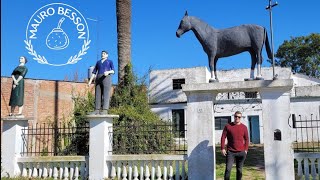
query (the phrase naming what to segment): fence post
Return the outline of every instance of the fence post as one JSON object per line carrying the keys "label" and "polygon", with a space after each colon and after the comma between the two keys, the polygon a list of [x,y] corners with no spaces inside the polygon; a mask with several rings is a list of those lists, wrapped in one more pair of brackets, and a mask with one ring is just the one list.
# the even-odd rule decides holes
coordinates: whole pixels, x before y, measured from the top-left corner
{"label": "fence post", "polygon": [[193,179],[210,180],[215,179],[215,142],[215,129],[214,116],[213,105],[216,95],[216,93],[187,92],[188,106],[186,116],[188,130],[187,128],[188,160],[188,178]]}
{"label": "fence post", "polygon": [[104,179],[108,177],[108,172],[106,158],[107,155],[111,155],[112,151],[112,137],[110,133],[112,125],[113,118],[118,118],[118,115],[86,115],[90,125],[89,140],[89,179],[96,180],[100,180]]}
{"label": "fence post", "polygon": [[283,80],[276,80],[271,83],[266,87],[260,88],[260,93],[262,101],[262,105],[264,144],[265,169],[266,179],[284,179],[291,180],[295,179],[294,170],[294,155],[292,145],[291,130],[289,126],[290,116],[290,91],[293,85],[293,79],[285,79]]}
{"label": "fence post", "polygon": [[2,161],[1,168],[1,177],[16,177],[21,175],[21,168],[17,162],[17,158],[20,157],[24,147],[23,144],[22,133],[22,129],[28,127],[28,120],[30,119],[24,118],[6,117],[8,118],[2,118],[3,128],[1,144],[1,163]]}

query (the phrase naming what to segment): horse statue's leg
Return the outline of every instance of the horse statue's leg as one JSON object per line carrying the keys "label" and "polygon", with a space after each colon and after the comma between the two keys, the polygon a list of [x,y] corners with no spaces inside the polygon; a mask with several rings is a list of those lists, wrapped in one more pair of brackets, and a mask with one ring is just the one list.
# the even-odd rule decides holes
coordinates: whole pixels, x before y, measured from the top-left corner
{"label": "horse statue's leg", "polygon": [[216,82],[216,77],[215,79],[216,72],[214,72],[213,69],[212,71],[210,67],[211,78],[209,79],[209,83],[212,83]]}
{"label": "horse statue's leg", "polygon": [[216,66],[218,58],[216,58],[213,56],[208,56],[209,62],[210,72],[211,74],[211,78],[209,79],[209,83],[219,82],[217,76],[216,70]]}
{"label": "horse statue's leg", "polygon": [[260,51],[257,55],[257,73],[256,80],[264,80],[264,78],[262,76],[261,70],[262,58],[261,49]]}
{"label": "horse statue's leg", "polygon": [[249,52],[251,56],[251,64],[250,77],[248,78],[243,79],[246,81],[248,81],[253,80],[254,78],[254,70],[257,63],[257,58],[255,52],[251,50],[250,52],[249,50]]}

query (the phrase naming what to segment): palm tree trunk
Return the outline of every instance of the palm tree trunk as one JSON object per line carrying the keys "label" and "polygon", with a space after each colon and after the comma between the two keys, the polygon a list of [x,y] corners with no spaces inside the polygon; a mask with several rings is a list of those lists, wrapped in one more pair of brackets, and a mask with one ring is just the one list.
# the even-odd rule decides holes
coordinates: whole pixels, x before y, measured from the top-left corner
{"label": "palm tree trunk", "polygon": [[131,61],[131,0],[116,0],[116,6],[117,26],[117,35],[118,43],[118,84],[119,84],[123,81],[125,73],[124,71],[124,67]]}

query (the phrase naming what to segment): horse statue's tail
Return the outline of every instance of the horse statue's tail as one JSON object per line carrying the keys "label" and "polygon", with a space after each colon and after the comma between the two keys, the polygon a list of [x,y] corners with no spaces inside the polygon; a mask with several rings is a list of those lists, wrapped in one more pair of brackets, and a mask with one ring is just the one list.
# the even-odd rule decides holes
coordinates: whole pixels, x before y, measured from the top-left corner
{"label": "horse statue's tail", "polygon": [[267,32],[265,28],[264,27],[265,39],[265,45],[268,57],[271,61],[272,58],[272,53],[269,42]]}

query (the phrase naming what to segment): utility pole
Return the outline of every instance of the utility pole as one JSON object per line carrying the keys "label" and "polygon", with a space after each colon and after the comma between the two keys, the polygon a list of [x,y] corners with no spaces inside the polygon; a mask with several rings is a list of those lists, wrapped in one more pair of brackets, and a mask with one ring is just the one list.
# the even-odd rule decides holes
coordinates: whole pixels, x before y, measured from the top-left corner
{"label": "utility pole", "polygon": [[272,8],[278,5],[278,4],[276,1],[273,5],[272,2],[272,0],[269,0],[269,4],[266,8],[268,11],[269,9],[270,23],[270,28],[271,38],[272,58],[273,74],[273,80],[276,80],[277,79],[277,75],[275,75],[275,66],[274,53],[274,49],[273,34],[272,19]]}

